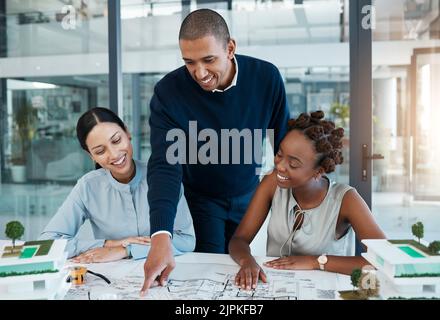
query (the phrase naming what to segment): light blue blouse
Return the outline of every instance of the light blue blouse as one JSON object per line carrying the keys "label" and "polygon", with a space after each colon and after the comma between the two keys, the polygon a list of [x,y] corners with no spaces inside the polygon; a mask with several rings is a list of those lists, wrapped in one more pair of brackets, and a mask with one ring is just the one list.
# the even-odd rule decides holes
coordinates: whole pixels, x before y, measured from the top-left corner
{"label": "light blue blouse", "polygon": [[[79,179],[67,198],[41,234],[39,239],[68,239],[67,250],[70,258],[90,249],[103,246],[106,239],[121,239],[133,236],[150,236],[149,207],[147,195],[148,189],[146,176],[147,172],[146,164],[135,160],[136,172],[134,178],[127,184],[120,183],[113,178],[109,170],[99,169],[88,173]],[[186,199],[183,195],[183,185],[177,209],[172,242],[175,255],[195,250],[195,235],[192,220]],[[95,240],[78,239],[78,231],[87,218],[90,221]],[[131,255],[136,259],[147,257],[150,246],[136,246],[136,250],[131,250]]]}

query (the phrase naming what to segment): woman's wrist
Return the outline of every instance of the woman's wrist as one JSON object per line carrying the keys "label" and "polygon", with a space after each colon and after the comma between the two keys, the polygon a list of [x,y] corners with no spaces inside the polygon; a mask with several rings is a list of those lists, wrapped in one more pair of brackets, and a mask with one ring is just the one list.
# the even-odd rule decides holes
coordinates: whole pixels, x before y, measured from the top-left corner
{"label": "woman's wrist", "polygon": [[112,240],[104,240],[103,248],[104,247],[112,247],[112,242],[111,244]]}
{"label": "woman's wrist", "polygon": [[311,256],[312,271],[313,270],[320,270],[320,266],[318,260],[319,256]]}
{"label": "woman's wrist", "polygon": [[123,259],[128,258],[130,257],[130,253],[128,249],[120,245],[115,247],[111,247],[108,249],[114,252],[118,252],[117,253],[116,255],[120,258],[118,259]]}
{"label": "woman's wrist", "polygon": [[239,258],[238,263],[241,267],[242,266],[245,264],[249,264],[247,263],[253,262],[255,261],[252,255],[249,255]]}

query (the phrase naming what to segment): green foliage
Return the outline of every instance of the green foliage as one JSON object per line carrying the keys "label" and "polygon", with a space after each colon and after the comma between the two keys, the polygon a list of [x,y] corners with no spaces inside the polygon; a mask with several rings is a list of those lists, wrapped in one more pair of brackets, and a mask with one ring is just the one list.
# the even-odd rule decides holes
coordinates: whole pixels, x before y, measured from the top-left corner
{"label": "green foliage", "polygon": [[49,269],[45,270],[37,271],[17,272],[7,272],[9,273],[4,272],[0,272],[0,278],[5,277],[16,276],[29,275],[38,274],[51,273],[55,273],[59,271],[58,269],[53,270]]}
{"label": "green foliage", "polygon": [[361,269],[357,268],[358,269],[354,269],[351,274],[351,283],[353,287],[358,287],[359,281],[361,277],[362,273]]}
{"label": "green foliage", "polygon": [[410,240],[388,240],[389,243],[394,244],[407,244],[413,246],[426,254],[430,256],[436,256],[440,255],[440,253],[434,253],[430,252],[429,248],[426,246],[416,241],[417,240]]}
{"label": "green foliage", "polygon": [[344,128],[347,128],[348,124],[348,120],[350,115],[350,109],[348,104],[334,103],[333,103],[330,109],[330,114],[334,116],[335,124]]}
{"label": "green foliage", "polygon": [[15,243],[16,239],[19,239],[24,233],[25,228],[24,227],[19,221],[9,221],[11,222],[7,223],[5,233],[8,238],[12,239],[13,243],[13,248],[15,247]]}
{"label": "green foliage", "polygon": [[12,162],[17,165],[22,165],[26,164],[26,158],[27,152],[30,147],[31,142],[35,132],[35,128],[38,120],[37,111],[30,103],[22,103],[17,106],[14,110],[14,128],[13,133],[14,142],[19,148],[19,154],[14,154],[12,158]]}
{"label": "green foliage", "polygon": [[440,241],[434,241],[429,244],[428,249],[430,253],[435,255],[435,254],[439,253],[440,249]]}
{"label": "green foliage", "polygon": [[413,225],[412,226],[412,234],[416,237],[417,237],[419,242],[420,244],[420,239],[423,238],[424,234],[424,225],[420,221]]}
{"label": "green foliage", "polygon": [[342,119],[345,119],[349,117],[349,105],[345,104],[335,103],[333,103],[330,109],[330,113]]}
{"label": "green foliage", "polygon": [[402,274],[398,276],[395,276],[395,278],[411,278],[428,277],[440,277],[440,273],[421,273],[419,274]]}

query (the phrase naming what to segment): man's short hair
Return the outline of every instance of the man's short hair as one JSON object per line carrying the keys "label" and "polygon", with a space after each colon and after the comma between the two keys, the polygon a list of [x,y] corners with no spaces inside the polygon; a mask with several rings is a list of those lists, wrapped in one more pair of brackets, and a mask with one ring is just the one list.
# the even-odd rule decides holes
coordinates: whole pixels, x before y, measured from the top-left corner
{"label": "man's short hair", "polygon": [[226,23],[222,16],[216,12],[212,10],[208,9],[200,9],[192,12],[184,19],[181,25],[179,36],[179,40],[194,40],[202,38],[208,36],[214,36],[217,40],[221,41],[224,45],[226,47],[230,39],[230,34]]}

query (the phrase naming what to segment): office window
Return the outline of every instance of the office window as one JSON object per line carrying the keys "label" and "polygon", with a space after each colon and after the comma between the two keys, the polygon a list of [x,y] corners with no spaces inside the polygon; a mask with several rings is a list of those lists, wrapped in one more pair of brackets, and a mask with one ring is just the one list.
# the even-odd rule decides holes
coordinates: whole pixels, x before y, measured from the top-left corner
{"label": "office window", "polygon": [[[279,69],[284,79],[292,118],[303,112],[321,109],[326,111],[328,117],[336,121],[346,129],[348,139],[349,111],[349,84],[348,1],[333,0],[305,1],[298,5],[295,1],[231,1],[231,10],[228,10],[228,1],[156,1],[146,4],[142,1],[130,0],[122,0],[121,5],[124,84],[124,119],[132,126],[131,120],[133,112],[141,113],[140,126],[136,135],[141,143],[139,159],[148,159],[149,155],[148,103],[153,93],[154,86],[166,73],[183,65],[178,44],[178,33],[181,22],[186,15],[195,9],[204,8],[214,9],[221,14],[228,24],[231,35],[237,42],[237,53],[257,57],[274,63]],[[346,139],[345,162],[334,176],[337,180],[348,182],[348,152],[349,140]],[[133,90],[139,92],[138,98],[132,95]]]}
{"label": "office window", "polygon": [[[2,72],[0,82],[1,111],[6,115],[2,120],[0,128],[2,132],[1,157],[0,223],[6,222],[14,217],[25,221],[27,239],[36,237],[70,191],[77,178],[93,167],[88,157],[79,147],[74,134],[74,125],[82,112],[94,106],[108,107],[108,69],[107,0],[72,1],[72,8],[56,0],[34,1],[7,0],[3,9],[5,19],[0,19],[0,31],[8,37],[0,37],[0,65]],[[123,118],[132,133],[136,158],[147,161],[150,155],[148,122],[150,101],[154,86],[166,73],[183,65],[177,39],[181,21],[191,11],[200,8],[216,9],[227,21],[231,34],[237,40],[237,52],[270,61],[278,67],[284,79],[292,118],[298,116],[301,112],[323,109],[328,116],[346,129],[345,162],[332,177],[341,182],[348,182],[349,114],[349,89],[348,0],[260,1],[161,1],[121,0],[122,31],[123,105]],[[20,137],[16,115],[18,110],[27,110],[25,133]],[[20,157],[23,164],[21,168],[15,169]],[[16,143],[25,136],[25,143]]]}
{"label": "office window", "polygon": [[383,155],[385,159],[373,161],[373,212],[387,236],[396,238],[411,237],[411,225],[419,221],[423,222],[425,227],[425,236],[428,241],[436,240],[440,226],[438,215],[440,207],[440,170],[437,165],[440,160],[440,146],[436,138],[440,135],[440,130],[437,122],[440,117],[439,99],[440,75],[440,21],[439,2],[426,0],[417,1],[413,0],[377,0],[373,3],[376,9],[376,28],[373,32],[373,141],[374,153]]}
{"label": "office window", "polygon": [[76,121],[83,112],[95,106],[108,107],[108,71],[107,0],[73,1],[71,5],[52,0],[32,1],[5,0],[0,10],[0,110],[2,114],[0,128],[2,138],[0,146],[0,225],[4,226],[6,222],[15,219],[22,221],[26,229],[23,239],[36,238],[64,200],[80,176],[94,168],[88,155],[81,149],[76,137]]}
{"label": "office window", "polygon": [[[134,130],[135,156],[146,161],[150,154],[148,121],[149,113],[149,102],[153,93],[154,85],[167,73],[183,65],[178,43],[178,32],[183,18],[191,11],[202,8],[214,9],[223,16],[229,27],[231,35],[236,41],[238,54],[248,55],[269,61],[277,66],[285,82],[287,97],[292,118],[303,112],[323,109],[329,118],[334,120],[346,129],[346,134],[344,155],[345,161],[330,178],[348,183],[349,177],[349,61],[349,37],[348,0],[306,0],[299,2],[294,0],[274,1],[248,1],[242,0],[222,1],[153,1],[147,4],[143,1],[131,0],[121,0],[123,67],[124,75],[124,119],[129,125],[130,130]],[[253,252],[265,255],[265,225],[253,242]],[[137,119],[141,122],[136,124]]]}

